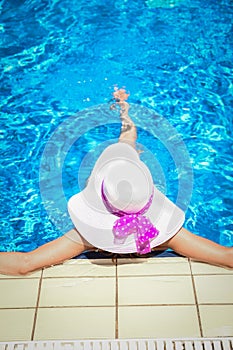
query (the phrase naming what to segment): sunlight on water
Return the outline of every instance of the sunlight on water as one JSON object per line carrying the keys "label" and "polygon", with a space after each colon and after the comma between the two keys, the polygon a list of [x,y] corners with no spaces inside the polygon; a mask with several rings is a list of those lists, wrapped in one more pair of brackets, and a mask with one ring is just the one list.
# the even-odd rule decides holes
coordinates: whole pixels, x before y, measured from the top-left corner
{"label": "sunlight on water", "polygon": [[[112,1],[39,0],[13,1],[0,1],[1,21],[0,25],[1,89],[1,125],[0,129],[1,147],[1,195],[2,229],[0,235],[0,246],[3,251],[10,250],[27,251],[57,237],[72,226],[66,211],[66,203],[42,203],[40,171],[43,150],[49,150],[48,166],[52,169],[61,169],[60,173],[65,199],[84,186],[90,169],[103,145],[117,139],[119,135],[119,118],[117,114],[110,114],[108,103],[115,85],[124,86],[130,91],[131,114],[139,128],[139,142],[145,149],[143,159],[151,168],[155,183],[173,200],[186,209],[186,227],[197,234],[210,238],[227,246],[233,245],[232,205],[233,177],[232,155],[233,151],[232,135],[233,95],[232,24],[233,6],[230,0],[184,1],[165,1],[166,6],[162,6],[159,0],[132,2],[120,0]],[[68,134],[60,132],[60,144],[49,142],[61,124],[72,119],[78,121]],[[191,168],[193,172],[192,198],[186,181],[179,190],[179,181],[186,180]],[[177,152],[174,156],[161,139],[164,138],[176,146]],[[156,124],[159,119],[176,129],[175,135],[170,135],[165,124]],[[187,158],[182,164],[184,153],[180,151],[181,139],[188,151]],[[78,168],[81,163],[83,172],[78,180]],[[160,125],[165,128],[158,133]],[[54,178],[54,187],[58,179]],[[84,164],[88,165],[84,171]]]}

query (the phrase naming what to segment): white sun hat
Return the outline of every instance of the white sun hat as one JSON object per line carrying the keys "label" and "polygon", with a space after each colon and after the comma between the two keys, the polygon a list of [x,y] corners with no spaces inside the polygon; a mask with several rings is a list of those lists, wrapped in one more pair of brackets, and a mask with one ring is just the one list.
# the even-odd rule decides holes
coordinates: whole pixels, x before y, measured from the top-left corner
{"label": "white sun hat", "polygon": [[[131,145],[120,142],[107,147],[102,153],[96,162],[85,189],[79,193],[71,197],[68,203],[68,210],[74,225],[82,237],[92,245],[96,247],[110,252],[119,253],[130,253],[137,252],[141,254],[149,252],[153,247],[158,246],[168,240],[176,234],[182,226],[184,221],[184,212],[173,203],[154,186],[151,174],[147,166],[141,161],[137,152]],[[74,236],[69,238],[75,239]]]}

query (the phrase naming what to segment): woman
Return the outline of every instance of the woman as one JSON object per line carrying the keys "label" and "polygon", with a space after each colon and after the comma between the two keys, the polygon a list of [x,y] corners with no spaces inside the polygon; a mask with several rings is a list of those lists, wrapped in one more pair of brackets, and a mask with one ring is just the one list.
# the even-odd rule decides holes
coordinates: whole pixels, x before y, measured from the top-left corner
{"label": "woman", "polygon": [[61,263],[78,255],[85,251],[100,249],[116,253],[130,253],[137,252],[142,255],[154,249],[165,249],[170,248],[182,255],[203,262],[233,269],[233,248],[224,247],[209,240],[193,234],[182,227],[184,220],[184,213],[153,186],[152,177],[148,169],[140,159],[136,147],[137,132],[136,127],[128,115],[129,105],[126,101],[129,96],[124,89],[116,89],[113,95],[115,102],[110,108],[114,109],[119,105],[122,125],[119,142],[110,146],[101,154],[94,167],[85,189],[80,193],[73,196],[68,203],[69,213],[75,227],[63,236],[28,253],[14,252],[0,252],[0,273],[10,275],[24,275],[39,269]]}

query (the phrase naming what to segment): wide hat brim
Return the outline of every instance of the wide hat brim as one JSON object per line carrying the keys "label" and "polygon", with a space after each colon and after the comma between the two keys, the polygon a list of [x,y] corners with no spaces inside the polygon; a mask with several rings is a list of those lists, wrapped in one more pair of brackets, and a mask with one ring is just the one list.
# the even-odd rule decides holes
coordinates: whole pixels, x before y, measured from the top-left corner
{"label": "wide hat brim", "polygon": [[[79,193],[71,197],[68,203],[68,210],[73,223],[80,234],[92,245],[103,250],[115,253],[132,253],[137,251],[134,234],[127,236],[123,244],[116,241],[113,232],[113,226],[118,217],[110,213],[106,208],[103,202],[101,194],[101,187],[104,175],[108,171],[108,167],[116,160],[132,161],[136,163],[141,167],[147,167],[140,159],[138,154],[133,147],[125,143],[116,143],[106,148],[98,159],[89,178],[88,183],[85,189]],[[151,248],[158,246],[165,242],[175,235],[183,225],[184,219],[184,212],[167,198],[167,197],[154,186],[154,193],[151,205],[145,215],[159,231],[158,236],[151,240],[150,244]]]}

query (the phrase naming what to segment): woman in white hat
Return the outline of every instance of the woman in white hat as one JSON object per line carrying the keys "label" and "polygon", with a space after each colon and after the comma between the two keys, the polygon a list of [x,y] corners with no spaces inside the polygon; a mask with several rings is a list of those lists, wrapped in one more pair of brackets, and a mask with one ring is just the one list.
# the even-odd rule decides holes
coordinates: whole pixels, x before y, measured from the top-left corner
{"label": "woman in white hat", "polygon": [[118,143],[108,146],[99,157],[92,171],[85,189],[71,198],[68,203],[68,210],[75,228],[68,232],[63,236],[38,248],[31,252],[26,253],[14,252],[6,252],[0,253],[0,273],[12,275],[22,275],[44,267],[61,263],[86,251],[99,249],[110,252],[123,254],[130,253],[147,254],[153,249],[163,249],[170,248],[182,255],[200,261],[233,269],[233,248],[224,247],[211,241],[191,233],[182,227],[185,218],[183,211],[174,204],[154,186],[150,171],[140,159],[139,154],[136,150],[137,129],[128,115],[129,106],[127,102],[128,95],[123,88],[114,92],[115,103],[112,108],[117,104],[120,108],[122,127]]}

